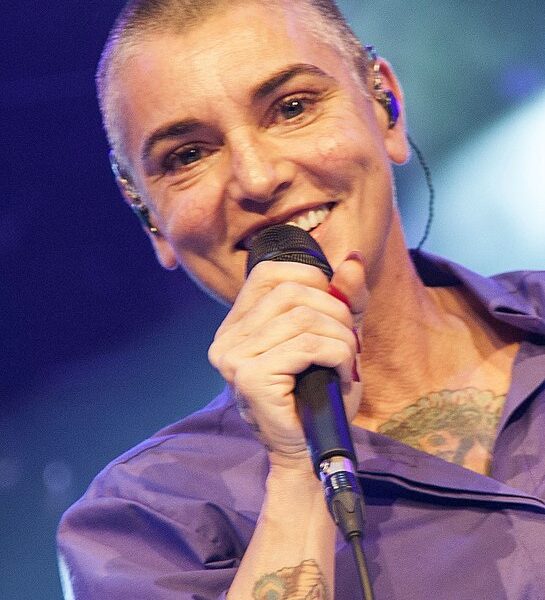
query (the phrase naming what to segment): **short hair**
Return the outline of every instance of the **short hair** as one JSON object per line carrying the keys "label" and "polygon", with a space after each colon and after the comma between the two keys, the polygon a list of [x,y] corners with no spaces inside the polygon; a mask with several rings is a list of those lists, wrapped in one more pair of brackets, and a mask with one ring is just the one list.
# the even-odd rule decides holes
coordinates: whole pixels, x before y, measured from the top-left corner
{"label": "short hair", "polygon": [[[162,33],[180,34],[203,23],[206,19],[238,3],[260,3],[266,6],[277,5],[295,0],[129,0],[117,18],[109,34],[97,68],[96,79],[99,105],[102,115],[104,128],[111,148],[120,166],[126,172],[130,171],[130,165],[124,151],[113,83],[123,63],[141,43]],[[336,4],[334,0],[296,0],[295,6],[307,17],[305,21],[312,35],[316,36],[319,40],[336,48],[354,69],[359,81],[363,83],[368,65],[367,53]]]}

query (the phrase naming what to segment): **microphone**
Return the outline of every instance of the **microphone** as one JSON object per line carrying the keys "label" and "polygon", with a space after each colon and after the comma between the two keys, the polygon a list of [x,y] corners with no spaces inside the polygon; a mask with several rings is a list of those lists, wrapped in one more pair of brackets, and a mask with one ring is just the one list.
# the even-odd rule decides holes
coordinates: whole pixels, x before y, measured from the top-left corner
{"label": "microphone", "polygon": [[[344,407],[338,373],[332,368],[313,365],[296,376],[295,393],[296,408],[302,424],[315,473],[322,483],[330,513],[347,541],[363,536],[364,510],[363,496],[357,477],[357,462]],[[274,225],[259,232],[251,241],[247,265],[247,276],[256,264],[263,261],[283,261],[307,264],[318,267],[331,280],[333,271],[318,243],[304,230],[292,225]]]}

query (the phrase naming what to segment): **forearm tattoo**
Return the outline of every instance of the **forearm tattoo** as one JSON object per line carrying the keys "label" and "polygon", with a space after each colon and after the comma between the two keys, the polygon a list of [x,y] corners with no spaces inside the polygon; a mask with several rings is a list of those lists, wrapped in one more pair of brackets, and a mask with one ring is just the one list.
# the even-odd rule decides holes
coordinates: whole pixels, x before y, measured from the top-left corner
{"label": "forearm tattoo", "polygon": [[255,585],[252,597],[256,600],[328,600],[325,579],[315,560],[307,560],[295,567],[285,568],[272,574],[268,574],[259,579]]}
{"label": "forearm tattoo", "polygon": [[[488,472],[498,425],[505,401],[505,395],[496,395],[490,391],[484,391],[473,388],[466,388],[461,390],[446,390],[432,393],[396,414],[378,428],[379,432],[413,447],[451,462],[483,472]],[[474,465],[481,465],[481,469],[474,469]]]}

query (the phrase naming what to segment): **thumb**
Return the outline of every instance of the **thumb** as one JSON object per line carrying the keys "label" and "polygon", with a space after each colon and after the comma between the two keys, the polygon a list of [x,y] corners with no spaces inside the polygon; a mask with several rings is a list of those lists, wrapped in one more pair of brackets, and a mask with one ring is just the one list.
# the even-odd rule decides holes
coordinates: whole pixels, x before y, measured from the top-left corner
{"label": "thumb", "polygon": [[362,320],[369,294],[366,284],[365,273],[365,262],[362,254],[357,251],[352,251],[340,264],[335,271],[330,283],[330,291],[335,295],[337,295],[347,303],[354,317],[355,325],[359,326]]}

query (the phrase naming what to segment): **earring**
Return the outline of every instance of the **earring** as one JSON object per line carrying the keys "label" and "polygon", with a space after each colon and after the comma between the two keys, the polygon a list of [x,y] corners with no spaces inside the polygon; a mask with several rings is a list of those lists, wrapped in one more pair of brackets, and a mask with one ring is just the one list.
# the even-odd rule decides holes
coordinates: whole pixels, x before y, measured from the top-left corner
{"label": "earring", "polygon": [[152,224],[150,214],[148,207],[144,204],[140,198],[136,198],[131,202],[130,206],[134,214],[136,215],[140,222],[148,231],[154,235],[158,235],[159,231],[157,227]]}
{"label": "earring", "polygon": [[373,45],[367,45],[365,48],[368,54],[368,58],[372,65],[373,81],[373,91],[375,99],[381,104],[388,114],[388,128],[391,129],[396,125],[400,115],[400,110],[398,101],[393,92],[383,89],[383,80],[380,71],[380,65],[377,53]]}
{"label": "earring", "polygon": [[109,157],[111,168],[117,183],[122,189],[127,196],[131,199],[130,206],[133,212],[137,217],[142,225],[151,233],[154,235],[158,235],[159,231],[157,227],[152,224],[149,209],[143,202],[128,178],[122,172],[116,157],[112,150],[110,150]]}

